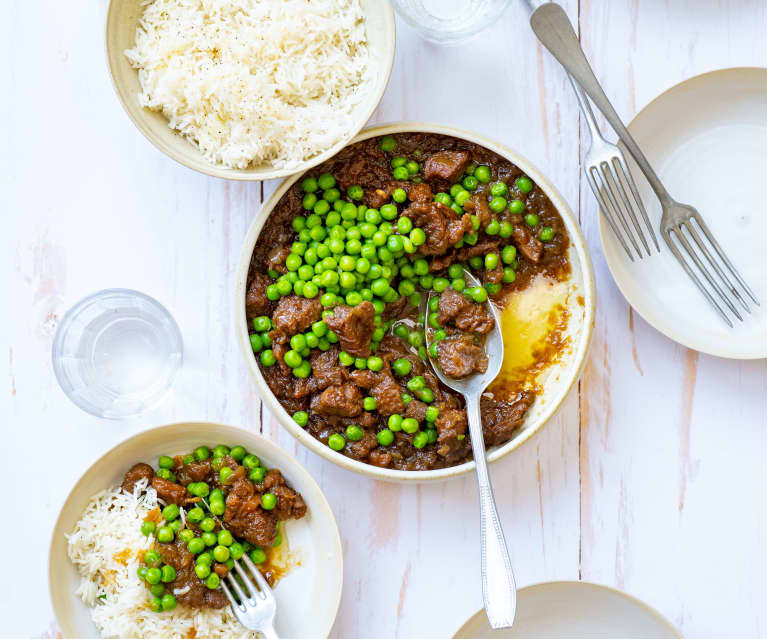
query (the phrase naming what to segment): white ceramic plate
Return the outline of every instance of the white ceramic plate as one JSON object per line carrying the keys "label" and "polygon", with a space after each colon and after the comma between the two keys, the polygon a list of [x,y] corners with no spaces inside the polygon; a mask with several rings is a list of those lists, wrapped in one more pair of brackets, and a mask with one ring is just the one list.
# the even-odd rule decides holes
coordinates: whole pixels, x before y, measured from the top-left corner
{"label": "white ceramic plate", "polygon": [[241,444],[261,458],[266,466],[279,468],[291,486],[301,493],[308,507],[307,514],[304,518],[286,523],[286,535],[292,556],[300,563],[279,581],[275,589],[277,604],[276,629],[280,636],[292,639],[322,639],[328,635],[336,617],[341,595],[343,574],[343,558],[339,534],[333,514],[319,487],[310,475],[287,453],[258,434],[235,427],[203,422],[173,424],[148,430],[128,439],[114,447],[87,470],[72,490],[63,506],[52,536],[49,560],[49,586],[55,613],[65,639],[102,639],[91,619],[89,609],[74,593],[81,579],[68,558],[65,534],[70,533],[93,495],[100,491],[119,484],[128,468],[139,461],[155,463],[159,455],[185,453],[200,445]]}
{"label": "white ceramic plate", "polygon": [[677,630],[657,612],[638,600],[612,588],[583,582],[549,582],[521,588],[518,593],[517,617],[512,629],[492,631],[488,623],[484,610],[480,610],[456,633],[453,639],[682,639]]}
{"label": "white ceramic plate", "polygon": [[[767,69],[741,68],[710,72],[678,84],[647,105],[630,124],[629,128],[671,194],[678,201],[695,206],[706,220],[712,232],[762,304],[731,330],[708,304],[660,238],[661,254],[631,263],[601,216],[599,221],[600,235],[609,268],[619,288],[628,301],[644,319],[669,338],[695,350],[726,358],[751,359],[767,357],[767,278],[764,268],[765,256],[764,239],[767,235],[767,200],[764,193],[767,171]],[[635,179],[653,225],[657,230],[661,214],[659,202],[638,169],[630,162]]]}

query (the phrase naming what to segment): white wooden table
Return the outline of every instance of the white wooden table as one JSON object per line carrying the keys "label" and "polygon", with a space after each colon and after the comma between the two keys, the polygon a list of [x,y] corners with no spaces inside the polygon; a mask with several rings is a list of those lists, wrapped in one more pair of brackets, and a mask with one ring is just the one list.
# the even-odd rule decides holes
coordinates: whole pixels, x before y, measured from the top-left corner
{"label": "white wooden table", "polygon": [[[342,470],[298,447],[261,405],[235,340],[231,305],[234,274],[245,232],[276,183],[230,183],[208,178],[173,163],[144,140],[124,114],[110,86],[103,51],[104,0],[76,2],[0,1],[0,201],[3,311],[0,315],[0,416],[2,431],[4,577],[0,581],[3,637],[57,637],[46,585],[47,551],[52,524],[71,485],[92,460],[122,438],[160,423],[200,418],[243,425],[262,432],[296,455],[322,485],[337,517],[345,553],[344,593],[333,638],[448,638],[481,605],[477,513],[474,477],[417,487],[377,483]],[[544,580],[583,579],[616,586],[644,599],[670,618],[688,638],[767,637],[765,456],[767,449],[767,363],[737,363],[696,354],[665,339],[631,311],[613,283],[599,249],[595,203],[578,170],[583,131],[574,97],[559,66],[536,44],[519,3],[479,39],[455,48],[436,48],[399,21],[397,57],[389,87],[373,121],[430,120],[474,129],[522,151],[549,176],[579,216],[593,253],[598,289],[597,327],[586,373],[558,416],[532,441],[491,468],[520,586]],[[563,3],[581,31],[584,46],[618,111],[627,119],[665,88],[693,75],[721,67],[767,65],[767,3],[760,0],[569,0]],[[63,311],[91,291],[113,286],[136,287],[169,306],[184,333],[186,364],[172,397],[153,413],[125,422],[102,421],[84,414],[65,398],[51,373],[51,339]]]}

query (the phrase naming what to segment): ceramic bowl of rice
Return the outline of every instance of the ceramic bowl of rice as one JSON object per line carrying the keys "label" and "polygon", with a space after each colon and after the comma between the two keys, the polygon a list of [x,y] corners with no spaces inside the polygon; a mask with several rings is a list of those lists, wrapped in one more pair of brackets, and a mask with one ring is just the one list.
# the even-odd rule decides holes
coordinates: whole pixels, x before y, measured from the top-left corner
{"label": "ceramic bowl of rice", "polygon": [[154,490],[130,495],[120,490],[123,475],[135,462],[155,463],[160,455],[184,454],[201,445],[222,444],[229,446],[240,444],[260,458],[266,467],[279,469],[292,487],[302,495],[308,510],[304,517],[284,523],[282,547],[286,542],[284,574],[274,588],[277,603],[276,630],[280,636],[295,639],[321,639],[327,637],[335,620],[341,596],[343,571],[341,543],[334,516],[317,483],[290,455],[258,434],[240,428],[218,424],[197,422],[174,424],[155,428],[125,440],[97,460],[78,481],[63,505],[53,533],[49,559],[50,596],[64,639],[125,639],[159,637],[166,639],[255,639],[261,635],[247,630],[236,621],[229,607],[218,609],[195,609],[179,604],[175,609],[157,614],[149,608],[150,593],[137,575],[140,557],[151,542],[139,530],[146,514],[157,506]]}
{"label": "ceramic bowl of rice", "polygon": [[394,13],[389,2],[374,0],[110,0],[106,23],[106,50],[111,78],[122,105],[142,134],[164,153],[186,166],[211,176],[239,180],[260,180],[283,177],[321,163],[346,145],[366,124],[383,96],[392,69],[395,47]]}

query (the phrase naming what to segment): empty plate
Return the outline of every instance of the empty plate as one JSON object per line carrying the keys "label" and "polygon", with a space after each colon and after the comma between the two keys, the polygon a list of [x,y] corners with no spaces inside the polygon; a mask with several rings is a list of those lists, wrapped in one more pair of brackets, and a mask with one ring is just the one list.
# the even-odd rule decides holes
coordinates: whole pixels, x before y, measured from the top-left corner
{"label": "empty plate", "polygon": [[658,613],[638,600],[612,588],[583,582],[550,582],[525,587],[518,591],[517,615],[513,628],[504,630],[491,630],[483,609],[475,615],[454,635],[455,639],[682,639],[675,628]]}
{"label": "empty plate", "polygon": [[[767,230],[767,202],[762,191],[767,173],[767,69],[740,68],[711,72],[682,82],[661,95],[643,109],[628,126],[673,198],[697,207],[726,253],[762,303],[761,307],[751,304],[753,314],[742,312],[745,322],[734,320],[736,328],[730,329],[709,305],[661,240],[661,253],[631,263],[600,215],[599,228],[607,263],[620,290],[635,310],[649,323],[671,339],[695,350],[727,358],[746,359],[767,358],[767,277],[764,270]],[[661,213],[659,202],[639,170],[629,161],[632,171],[654,227],[658,229]]]}

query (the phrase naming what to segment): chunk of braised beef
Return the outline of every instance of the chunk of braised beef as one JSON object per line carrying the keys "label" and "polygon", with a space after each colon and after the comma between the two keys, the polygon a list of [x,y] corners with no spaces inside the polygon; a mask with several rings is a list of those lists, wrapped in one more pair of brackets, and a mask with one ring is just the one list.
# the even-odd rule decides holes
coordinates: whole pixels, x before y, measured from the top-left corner
{"label": "chunk of braised beef", "polygon": [[386,335],[379,344],[377,354],[383,358],[387,365],[393,361],[400,358],[406,359],[410,362],[413,375],[421,375],[424,370],[424,365],[422,359],[410,351],[403,340],[393,335]]}
{"label": "chunk of braised beef", "polygon": [[529,391],[523,391],[513,400],[498,400],[485,396],[481,396],[480,409],[482,418],[484,439],[487,446],[500,445],[510,440],[514,430],[523,425],[526,414],[534,400],[534,394]]}
{"label": "chunk of braised beef", "polygon": [[405,418],[411,418],[415,419],[419,422],[424,422],[428,405],[420,400],[413,399],[408,404],[405,410],[404,415]]}
{"label": "chunk of braised beef", "polygon": [[346,368],[339,363],[338,356],[339,350],[336,346],[326,351],[313,350],[309,359],[312,371],[312,375],[306,378],[297,378],[294,384],[294,397],[306,397],[324,389],[331,385],[341,385],[349,380],[349,374]]}
{"label": "chunk of braised beef", "polygon": [[306,298],[292,294],[280,298],[272,316],[274,328],[270,335],[274,341],[283,342],[296,333],[304,331],[321,318],[322,306],[318,298]]}
{"label": "chunk of braised beef", "polygon": [[370,343],[372,334],[374,330],[375,309],[372,303],[368,301],[364,301],[356,306],[338,305],[333,310],[333,315],[325,318],[325,324],[338,336],[341,349],[356,357],[368,357],[370,353]]}
{"label": "chunk of braised beef", "polygon": [[448,288],[440,294],[438,304],[438,320],[441,325],[446,325],[469,307],[471,303],[464,295],[451,288]]}
{"label": "chunk of braised beef", "polygon": [[143,479],[147,480],[147,486],[151,485],[151,481],[155,474],[153,468],[149,465],[145,463],[137,463],[128,470],[125,475],[121,487],[125,493],[133,494],[135,490],[135,486],[139,481]]}
{"label": "chunk of braised beef", "polygon": [[445,254],[433,257],[429,264],[429,271],[432,273],[438,273],[447,269],[456,259],[456,249],[450,249]]}
{"label": "chunk of braised beef", "polygon": [[370,464],[383,468],[388,467],[392,461],[392,453],[382,448],[376,448],[369,453],[368,460]]}
{"label": "chunk of braised beef", "polygon": [[482,239],[472,246],[464,246],[457,251],[457,257],[459,261],[466,262],[473,257],[483,256],[489,253],[496,253],[500,256],[500,241],[491,239]]}
{"label": "chunk of braised beef", "polygon": [[263,484],[267,492],[270,492],[276,496],[277,502],[274,513],[280,521],[285,521],[291,519],[300,519],[306,514],[307,508],[302,496],[288,485],[281,473],[280,469],[270,469],[264,478]]}
{"label": "chunk of braised beef", "polygon": [[409,200],[413,202],[428,202],[433,200],[433,192],[431,186],[427,183],[423,182],[418,184],[407,182],[405,188]]}
{"label": "chunk of braised beef", "polygon": [[471,233],[473,229],[470,214],[465,214],[459,218],[458,214],[452,209],[441,203],[433,201],[429,202],[414,202],[402,213],[413,221],[414,226],[419,227],[424,231],[427,240],[419,248],[420,253],[426,255],[440,255],[460,241],[466,233]]}
{"label": "chunk of braised beef", "polygon": [[286,259],[290,255],[291,249],[287,244],[283,244],[274,247],[268,252],[266,264],[267,268],[271,269],[283,274],[288,272],[285,265]]}
{"label": "chunk of braised beef", "polygon": [[480,223],[480,228],[485,229],[492,219],[492,215],[486,195],[483,193],[474,193],[464,205],[465,210],[477,216]]}
{"label": "chunk of braised beef", "polygon": [[311,400],[311,410],[325,416],[355,417],[362,412],[362,395],[358,387],[352,383],[330,386],[319,394],[313,396]]}
{"label": "chunk of braised beef", "polygon": [[541,241],[536,238],[529,229],[522,225],[515,225],[512,235],[512,239],[518,250],[525,258],[536,264],[540,262],[543,250],[543,245]]}
{"label": "chunk of braised beef", "polygon": [[257,494],[252,482],[248,479],[242,478],[233,484],[226,498],[226,508],[223,516],[226,527],[234,536],[244,539],[255,546],[270,547],[276,539],[278,519],[274,511],[265,511],[261,506],[261,497]]}
{"label": "chunk of braised beef", "polygon": [[424,166],[424,177],[428,180],[436,178],[450,182],[456,182],[464,172],[469,163],[470,159],[469,152],[444,150],[431,154],[426,160]]}
{"label": "chunk of braised beef", "polygon": [[405,409],[404,403],[402,399],[402,390],[395,380],[388,374],[384,375],[380,374],[378,383],[371,389],[370,393],[376,400],[378,413],[385,416],[402,413]]}
{"label": "chunk of braised beef", "polygon": [[493,268],[489,270],[485,270],[484,277],[484,282],[494,284],[501,284],[503,279],[503,267],[501,263],[500,263]]}
{"label": "chunk of braised beef", "polygon": [[208,481],[212,474],[211,463],[207,460],[196,460],[186,464],[182,463],[176,465],[174,472],[179,483],[185,486],[193,482]]}
{"label": "chunk of braised beef", "polygon": [[158,497],[167,503],[171,503],[182,506],[192,499],[185,487],[181,485],[162,478],[158,476],[154,476],[151,481],[151,486],[156,490]]}
{"label": "chunk of braised beef", "polygon": [[373,450],[379,446],[376,435],[370,430],[364,430],[362,439],[355,442],[351,441],[347,442],[346,451],[353,458],[362,461],[367,461],[368,457]]}
{"label": "chunk of braised beef", "polygon": [[250,280],[246,294],[246,314],[248,321],[257,316],[270,314],[272,307],[272,303],[268,298],[266,294],[266,288],[270,285],[271,281],[269,277],[265,274],[260,272],[255,272]]}
{"label": "chunk of braised beef", "polygon": [[350,373],[351,380],[359,387],[365,389],[369,389],[376,385],[379,376],[374,372],[367,369],[355,370]]}
{"label": "chunk of braised beef", "polygon": [[469,335],[463,334],[450,337],[437,342],[437,351],[439,365],[445,375],[455,378],[462,378],[474,373],[485,373],[488,366],[488,359],[483,347],[474,343],[473,338]]}
{"label": "chunk of braised beef", "polygon": [[[295,399],[294,394],[294,387],[296,378],[291,374],[287,367],[282,360],[282,364],[277,364],[270,367],[261,367],[262,373],[270,389],[278,399],[283,400]],[[278,344],[273,343],[273,352]],[[278,362],[281,361],[278,356]]]}
{"label": "chunk of braised beef", "polygon": [[175,579],[166,586],[169,592],[175,593],[177,603],[194,608],[204,608],[221,609],[229,605],[228,599],[222,590],[214,590],[207,588],[202,580],[196,575],[194,557],[188,550],[185,543],[178,539],[171,543],[156,544],[155,548],[159,553],[164,563],[173,567],[176,573]]}
{"label": "chunk of braised beef", "polygon": [[437,441],[438,447],[437,451],[440,456],[450,463],[460,460],[465,456],[468,445],[466,435],[468,424],[465,410],[459,409],[449,409],[441,411],[435,422],[438,433],[438,437]]}
{"label": "chunk of braised beef", "polygon": [[493,329],[495,322],[493,316],[484,304],[479,304],[471,302],[469,307],[457,316],[454,321],[455,326],[459,329],[466,332],[472,332],[480,334],[487,334]]}

